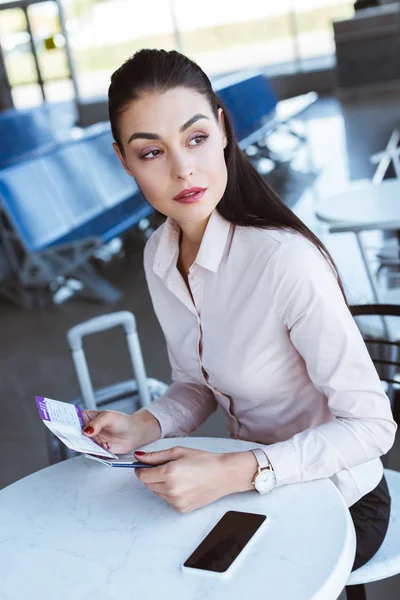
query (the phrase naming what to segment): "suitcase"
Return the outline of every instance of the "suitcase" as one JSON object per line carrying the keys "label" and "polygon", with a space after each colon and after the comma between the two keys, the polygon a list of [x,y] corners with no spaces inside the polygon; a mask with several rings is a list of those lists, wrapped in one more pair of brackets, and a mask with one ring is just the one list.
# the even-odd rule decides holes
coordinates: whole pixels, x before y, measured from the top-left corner
{"label": "suitcase", "polygon": [[[70,402],[79,406],[83,409],[92,410],[117,410],[122,412],[131,413],[142,407],[149,405],[151,401],[161,396],[167,388],[167,384],[151,378],[147,378],[134,315],[128,311],[120,311],[99,316],[79,324],[70,329],[67,333],[67,338],[76,372],[81,395]],[[123,326],[134,375],[134,379],[121,382],[95,390],[93,388],[83,347],[83,337],[91,334],[105,331],[116,326]],[[47,441],[49,464],[54,464],[63,460],[76,456],[76,453],[70,450],[55,436],[47,430]]]}

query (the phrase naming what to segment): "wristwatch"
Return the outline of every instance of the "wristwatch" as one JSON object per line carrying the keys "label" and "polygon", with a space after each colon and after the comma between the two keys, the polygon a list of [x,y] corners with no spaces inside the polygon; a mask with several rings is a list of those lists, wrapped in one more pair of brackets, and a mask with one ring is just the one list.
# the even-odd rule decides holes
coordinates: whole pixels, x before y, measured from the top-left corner
{"label": "wristwatch", "polygon": [[259,465],[257,471],[254,476],[252,483],[257,491],[261,494],[269,493],[276,485],[276,477],[272,466],[267,456],[264,451],[260,448],[255,448],[250,450],[254,455]]}

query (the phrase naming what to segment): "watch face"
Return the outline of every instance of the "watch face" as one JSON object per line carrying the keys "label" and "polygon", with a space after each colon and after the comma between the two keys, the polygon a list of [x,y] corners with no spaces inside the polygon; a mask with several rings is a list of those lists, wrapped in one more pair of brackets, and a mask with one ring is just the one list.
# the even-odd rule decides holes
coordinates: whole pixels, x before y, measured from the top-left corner
{"label": "watch face", "polygon": [[264,470],[258,474],[255,480],[255,489],[260,493],[266,493],[270,491],[275,485],[276,479],[274,472],[270,470]]}

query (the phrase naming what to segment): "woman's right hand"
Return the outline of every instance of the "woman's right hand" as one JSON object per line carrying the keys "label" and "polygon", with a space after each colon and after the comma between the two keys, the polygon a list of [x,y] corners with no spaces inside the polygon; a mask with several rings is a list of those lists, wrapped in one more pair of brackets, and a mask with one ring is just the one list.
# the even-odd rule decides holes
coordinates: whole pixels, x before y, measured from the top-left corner
{"label": "woman's right hand", "polygon": [[83,431],[84,435],[95,440],[104,448],[115,454],[126,454],[131,452],[141,445],[139,433],[137,425],[135,424],[134,415],[130,415],[120,412],[107,410],[103,411],[83,410],[83,415],[85,427]]}
{"label": "woman's right hand", "polygon": [[132,414],[127,414],[120,412],[107,410],[101,411],[86,410],[82,411],[83,415],[85,428],[83,432],[86,436],[93,439],[97,442],[104,448],[115,454],[127,454],[132,452],[142,446],[153,442],[161,437],[161,428],[157,419],[148,411],[144,409],[141,409]]}

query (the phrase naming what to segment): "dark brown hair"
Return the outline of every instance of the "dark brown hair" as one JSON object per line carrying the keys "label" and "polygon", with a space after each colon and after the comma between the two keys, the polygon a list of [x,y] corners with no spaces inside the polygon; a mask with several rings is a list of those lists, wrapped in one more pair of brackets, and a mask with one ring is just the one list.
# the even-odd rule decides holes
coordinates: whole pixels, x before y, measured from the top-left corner
{"label": "dark brown hair", "polygon": [[338,282],[344,296],[345,295],[338,271],[330,254],[322,242],[293,212],[280,198],[263,177],[257,171],[237,144],[231,118],[225,105],[213,90],[210,80],[200,67],[187,57],[175,51],[168,51],[157,49],[144,49],[137,52],[113,73],[108,93],[109,105],[109,115],[113,136],[123,155],[123,145],[120,137],[119,124],[119,117],[131,102],[139,98],[143,93],[150,92],[161,93],[179,87],[189,88],[206,97],[216,119],[218,119],[218,109],[223,108],[227,140],[227,145],[224,151],[228,177],[227,185],[223,196],[216,208],[225,219],[235,225],[263,228],[276,228],[293,230],[301,234],[316,246],[329,263],[336,274]]}

